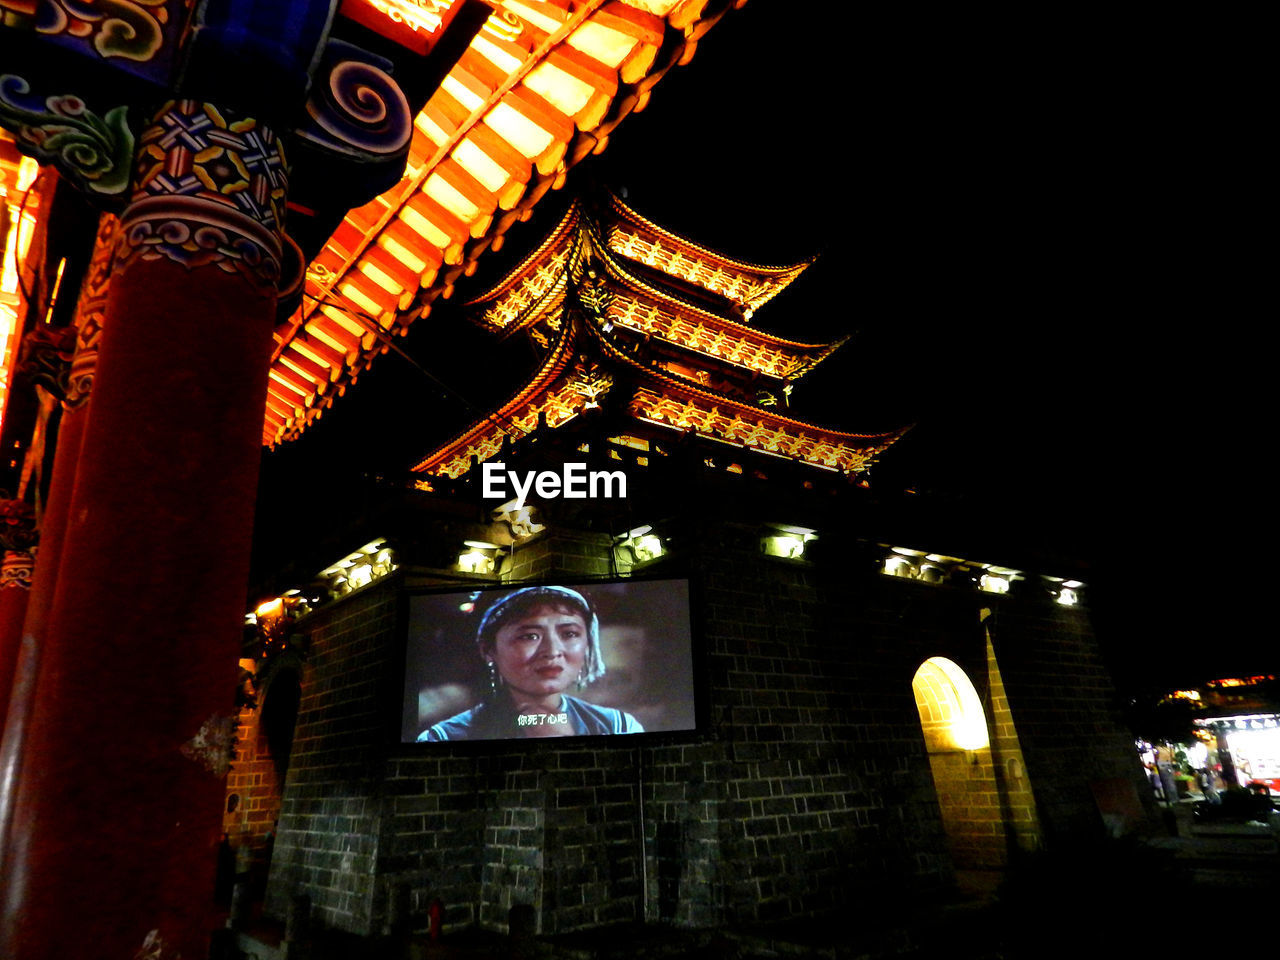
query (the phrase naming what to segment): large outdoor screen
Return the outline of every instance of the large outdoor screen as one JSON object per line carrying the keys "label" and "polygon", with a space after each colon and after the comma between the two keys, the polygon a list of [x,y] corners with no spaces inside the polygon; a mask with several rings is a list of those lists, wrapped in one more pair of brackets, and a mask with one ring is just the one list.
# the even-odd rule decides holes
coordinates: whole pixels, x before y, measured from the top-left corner
{"label": "large outdoor screen", "polygon": [[408,603],[408,632],[401,742],[481,741],[693,731],[697,728],[688,580],[669,579],[507,587],[410,596]]}

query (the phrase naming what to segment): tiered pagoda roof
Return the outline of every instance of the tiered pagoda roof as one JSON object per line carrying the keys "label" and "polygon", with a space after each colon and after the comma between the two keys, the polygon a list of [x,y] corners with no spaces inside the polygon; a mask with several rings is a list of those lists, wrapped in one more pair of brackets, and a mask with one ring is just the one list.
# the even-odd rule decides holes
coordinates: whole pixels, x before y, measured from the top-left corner
{"label": "tiered pagoda roof", "polygon": [[[600,259],[609,275],[612,300],[609,317],[613,323],[715,360],[777,380],[796,380],[843,343],[803,344],[768,335],[671,289],[643,275],[654,272],[697,286],[746,319],[745,304],[766,302],[808,267],[808,262],[786,267],[767,267],[732,261],[659,228],[655,228],[613,195],[608,200],[606,234],[589,239],[604,255]],[[573,271],[564,269],[596,226],[583,218],[581,205],[575,202],[545,241],[495,288],[467,305],[486,307],[480,321],[492,330],[508,333],[530,329],[537,338],[543,323],[554,330]]]}
{"label": "tiered pagoda roof", "polygon": [[[870,434],[843,432],[800,421],[778,410],[779,395],[843,343],[807,344],[778,338],[730,317],[744,304],[765,302],[798,275],[807,264],[770,268],[730,260],[649,223],[614,196],[596,205],[575,201],[543,243],[486,293],[470,302],[476,323],[507,336],[521,330],[546,349],[544,361],[526,385],[488,417],[477,422],[414,466],[417,472],[457,479],[479,462],[494,458],[505,445],[540,430],[561,428],[586,411],[599,408],[605,397],[641,431],[657,437],[698,436],[752,452],[851,475],[861,472],[904,431]],[[714,298],[681,293],[687,282]],[[716,296],[724,307],[719,313],[708,305]],[[654,277],[640,275],[647,260]]]}
{"label": "tiered pagoda roof", "polygon": [[[606,147],[611,131],[630,111],[644,108],[654,85],[672,66],[688,62],[704,34],[737,0],[498,0],[495,11],[417,117],[405,176],[394,188],[363,207],[351,211],[307,269],[301,308],[277,329],[263,442],[272,445],[298,436],[379,353],[387,352],[389,335],[401,334],[463,275],[474,271],[476,258],[488,248],[498,249],[509,226],[527,218],[548,190],[562,186],[569,167]],[[662,250],[662,237],[635,226],[637,240]],[[735,266],[726,260],[718,280],[728,289],[736,282]],[[768,291],[749,284],[736,294],[758,299]]]}

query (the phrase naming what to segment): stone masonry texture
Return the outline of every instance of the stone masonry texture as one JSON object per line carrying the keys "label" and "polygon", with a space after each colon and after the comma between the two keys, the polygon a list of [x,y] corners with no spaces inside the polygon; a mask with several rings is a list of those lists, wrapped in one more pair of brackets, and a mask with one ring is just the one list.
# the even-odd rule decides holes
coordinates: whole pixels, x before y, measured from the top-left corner
{"label": "stone masonry texture", "polygon": [[[446,927],[505,929],[512,906],[532,907],[538,932],[554,933],[640,918],[688,926],[765,921],[858,908],[946,885],[964,854],[965,837],[948,836],[910,682],[926,657],[947,656],[967,672],[985,706],[994,741],[977,766],[988,784],[988,849],[1071,841],[1103,830],[1088,783],[1099,778],[1139,778],[1085,614],[1038,597],[992,597],[969,587],[900,580],[837,549],[806,562],[763,555],[759,527],[694,518],[680,532],[681,549],[646,571],[692,577],[697,665],[707,721],[704,732],[681,739],[605,738],[559,743],[395,745],[386,716],[400,701],[398,613],[403,576],[380,581],[308,616],[299,626],[311,644],[301,677],[301,702],[267,895],[267,911],[281,917],[295,892],[310,894],[319,924],[360,934],[378,933],[396,902],[422,930],[432,899],[444,905]],[[610,572],[608,536],[566,529],[549,531],[517,550],[502,579],[584,580]]]}

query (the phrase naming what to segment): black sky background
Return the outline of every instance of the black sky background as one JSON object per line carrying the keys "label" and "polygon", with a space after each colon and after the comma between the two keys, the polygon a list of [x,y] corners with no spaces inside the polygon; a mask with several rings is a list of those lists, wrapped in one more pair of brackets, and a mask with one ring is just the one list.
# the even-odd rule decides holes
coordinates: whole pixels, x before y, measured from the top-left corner
{"label": "black sky background", "polygon": [[[1200,299],[1193,283],[1216,210],[1249,195],[1248,144],[1192,66],[1156,55],[1141,30],[1044,14],[1012,21],[912,9],[892,13],[754,0],[709,31],[690,65],[674,69],[656,86],[648,109],[623,121],[604,154],[570,171],[569,189],[589,179],[626,191],[628,204],[655,221],[735,257],[768,264],[819,258],[787,291],[759,311],[752,323],[791,340],[824,341],[852,333],[852,340],[795,388],[793,411],[803,418],[859,432],[916,424],[871,472],[876,490],[909,489],[1019,554],[1028,550],[1072,559],[1085,571],[1087,601],[1107,655],[1125,687],[1192,682],[1227,673],[1276,669],[1272,633],[1248,602],[1269,506],[1261,459],[1267,356],[1242,343],[1241,325],[1256,321]],[[380,359],[303,439],[266,455],[259,518],[259,567],[275,562],[289,541],[288,503],[339,503],[361,473],[396,473],[474,417],[473,408],[505,397],[535,358],[522,343],[496,344],[464,321],[458,304],[479,293],[555,219],[568,197],[552,194],[482,267],[401,342],[415,361],[453,389],[449,393],[395,353]]]}

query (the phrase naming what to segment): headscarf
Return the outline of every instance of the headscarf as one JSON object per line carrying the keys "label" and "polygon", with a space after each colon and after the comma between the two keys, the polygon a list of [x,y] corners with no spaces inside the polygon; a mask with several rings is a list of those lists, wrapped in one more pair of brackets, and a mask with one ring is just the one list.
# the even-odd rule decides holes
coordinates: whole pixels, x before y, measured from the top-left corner
{"label": "headscarf", "polygon": [[587,653],[582,674],[582,683],[590,684],[606,673],[600,645],[598,618],[590,604],[582,594],[563,586],[536,586],[518,590],[495,602],[483,615],[477,633],[477,643],[494,645],[499,630],[511,617],[542,606],[571,606],[580,613],[588,631]]}

